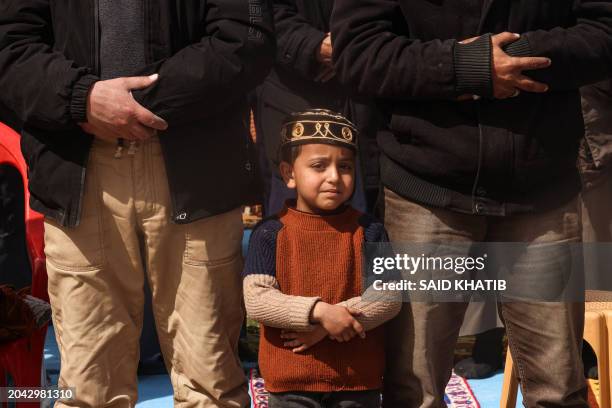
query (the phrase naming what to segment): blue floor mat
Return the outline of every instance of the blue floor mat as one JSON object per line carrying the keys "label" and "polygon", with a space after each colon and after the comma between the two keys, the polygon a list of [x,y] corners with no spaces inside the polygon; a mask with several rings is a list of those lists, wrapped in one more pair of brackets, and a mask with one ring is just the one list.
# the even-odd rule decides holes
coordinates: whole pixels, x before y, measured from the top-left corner
{"label": "blue floor mat", "polygon": [[[503,381],[503,371],[499,370],[494,376],[485,379],[477,380],[469,380],[468,382],[475,396],[479,403],[481,408],[499,408],[500,404],[500,399]],[[522,407],[522,398],[519,391],[517,398],[517,407]]]}
{"label": "blue floor mat", "polygon": [[[143,408],[165,408],[173,406],[172,393],[172,387],[168,376],[164,375],[156,375],[152,376],[139,376],[139,401],[136,407]],[[489,378],[481,380],[470,380],[469,384],[481,407],[482,408],[498,408],[504,372],[500,371],[493,376]],[[45,346],[45,367],[53,384],[57,384],[60,363],[58,350],[53,330],[50,326]],[[517,404],[518,407],[522,406],[522,400],[519,392]]]}

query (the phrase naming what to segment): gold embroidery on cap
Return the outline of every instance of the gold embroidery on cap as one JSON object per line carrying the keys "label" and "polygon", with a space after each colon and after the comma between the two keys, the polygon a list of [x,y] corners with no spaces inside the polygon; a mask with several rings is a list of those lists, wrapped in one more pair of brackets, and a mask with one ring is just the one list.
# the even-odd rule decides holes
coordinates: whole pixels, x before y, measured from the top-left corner
{"label": "gold embroidery on cap", "polygon": [[351,129],[347,127],[343,127],[342,130],[342,135],[344,138],[344,139],[348,141],[352,141],[353,137],[353,134]]}
{"label": "gold embroidery on cap", "polygon": [[[316,109],[311,111],[302,113],[294,113],[291,115],[305,117],[298,120],[284,123],[281,129],[281,137],[284,145],[296,142],[296,143],[318,140],[332,140],[355,147],[354,135],[356,131],[350,122],[342,116],[329,111]],[[315,116],[314,120],[309,120],[308,116]]]}
{"label": "gold embroidery on cap", "polygon": [[302,123],[298,122],[293,126],[292,136],[295,138],[299,138],[303,136],[304,132],[304,126]]}

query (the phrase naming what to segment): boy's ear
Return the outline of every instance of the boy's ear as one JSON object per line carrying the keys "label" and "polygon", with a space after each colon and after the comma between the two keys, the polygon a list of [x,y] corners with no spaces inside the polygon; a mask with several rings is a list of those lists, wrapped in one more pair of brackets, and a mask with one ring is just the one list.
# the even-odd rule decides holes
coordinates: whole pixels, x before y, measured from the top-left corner
{"label": "boy's ear", "polygon": [[279,167],[280,173],[287,187],[291,189],[295,189],[296,187],[294,174],[293,167],[292,165],[284,161],[282,161]]}

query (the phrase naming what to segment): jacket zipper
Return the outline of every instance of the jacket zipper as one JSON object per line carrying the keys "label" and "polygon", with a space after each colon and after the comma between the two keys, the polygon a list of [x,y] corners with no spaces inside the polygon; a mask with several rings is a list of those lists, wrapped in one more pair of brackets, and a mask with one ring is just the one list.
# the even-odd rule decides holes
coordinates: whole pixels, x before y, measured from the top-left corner
{"label": "jacket zipper", "polygon": [[100,66],[99,49],[100,41],[99,34],[100,36],[99,17],[99,0],[94,0],[94,25],[93,23],[94,31],[94,45],[93,49],[94,55],[94,72],[96,75],[100,75],[100,70],[101,70]]}
{"label": "jacket zipper", "polygon": [[472,212],[478,214],[478,212],[476,209],[477,205],[476,200],[477,188],[479,184],[481,175],[481,171],[483,159],[483,144],[484,140],[483,133],[481,113],[481,100],[477,100],[477,105],[478,126],[479,136],[479,140],[477,172],[476,173],[472,189]]}
{"label": "jacket zipper", "polygon": [[[144,20],[143,26],[144,40],[146,48],[145,51],[145,61],[148,66],[154,59],[152,41],[153,31],[151,3],[149,0],[144,0],[143,20]],[[170,188],[171,216],[171,220],[174,224],[189,222],[191,219],[191,215],[178,208],[174,191]],[[167,149],[165,149],[163,141],[160,138],[160,147],[165,167],[166,165],[167,180],[165,181],[169,183],[170,173],[171,171],[168,165],[169,161],[167,155]]]}
{"label": "jacket zipper", "polygon": [[153,59],[152,56],[152,43],[151,39],[152,35],[151,28],[152,24],[150,23],[151,9],[149,1],[145,0],[143,6],[143,28],[144,42],[143,46],[146,46],[145,53],[145,62],[147,65],[151,63]]}

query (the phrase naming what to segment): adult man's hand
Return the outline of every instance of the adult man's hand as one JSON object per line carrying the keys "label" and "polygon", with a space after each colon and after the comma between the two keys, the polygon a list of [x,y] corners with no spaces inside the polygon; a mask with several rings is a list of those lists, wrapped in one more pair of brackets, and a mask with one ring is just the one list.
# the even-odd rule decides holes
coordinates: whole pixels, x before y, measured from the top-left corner
{"label": "adult man's hand", "polygon": [[332,54],[333,48],[331,38],[331,34],[327,33],[326,37],[322,41],[320,46],[317,50],[316,57],[317,61],[320,62],[321,66],[320,72],[318,74],[315,79],[316,82],[326,83],[335,76],[335,71],[333,65],[332,58]]}
{"label": "adult man's hand", "polygon": [[492,37],[492,51],[493,55],[492,68],[492,73],[494,97],[499,99],[503,99],[517,96],[521,90],[530,92],[543,93],[548,91],[548,85],[535,81],[527,76],[523,75],[523,71],[528,70],[534,70],[548,68],[551,64],[551,59],[540,57],[514,57],[510,56],[503,51],[502,47],[519,39],[521,35],[508,32],[503,32]]}
{"label": "adult man's hand", "polygon": [[317,49],[316,55],[317,61],[325,65],[330,66],[332,65],[332,49],[331,34],[327,32],[326,36],[321,43],[319,49]]}
{"label": "adult man's hand", "polygon": [[99,138],[111,141],[121,138],[132,140],[144,140],[153,136],[157,130],[166,130],[168,125],[163,119],[157,116],[136,102],[132,95],[131,90],[146,88],[151,85],[158,79],[158,74],[146,77],[125,77],[96,82],[89,93],[87,107],[87,123],[81,124],[81,128]]}
{"label": "adult man's hand", "polygon": [[315,79],[316,82],[326,83],[327,82],[333,78],[336,74],[335,70],[333,67],[323,66],[319,73]]}

